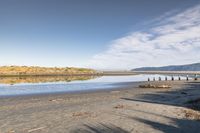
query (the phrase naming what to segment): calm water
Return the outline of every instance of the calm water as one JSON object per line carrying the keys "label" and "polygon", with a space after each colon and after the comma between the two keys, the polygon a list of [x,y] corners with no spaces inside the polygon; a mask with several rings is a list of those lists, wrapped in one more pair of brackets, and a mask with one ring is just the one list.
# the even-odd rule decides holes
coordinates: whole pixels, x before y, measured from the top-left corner
{"label": "calm water", "polygon": [[[23,95],[36,94],[57,93],[65,92],[70,92],[94,90],[107,89],[111,89],[119,86],[120,85],[115,83],[119,83],[135,82],[140,81],[147,81],[147,80],[149,76],[152,80],[155,76],[157,80],[159,76],[160,77],[164,80],[165,75],[149,75],[139,74],[141,75],[121,76],[111,76],[93,77],[89,77],[83,76],[77,77],[14,77],[0,78],[0,97],[5,96]],[[175,77],[176,80],[179,77]],[[167,77],[170,79],[170,76]]]}

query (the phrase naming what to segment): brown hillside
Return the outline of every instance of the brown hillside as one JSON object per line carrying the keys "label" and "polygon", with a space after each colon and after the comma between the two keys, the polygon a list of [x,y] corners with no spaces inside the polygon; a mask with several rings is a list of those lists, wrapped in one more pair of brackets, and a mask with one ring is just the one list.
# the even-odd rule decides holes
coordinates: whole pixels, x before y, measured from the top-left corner
{"label": "brown hillside", "polygon": [[96,74],[96,71],[91,69],[81,68],[71,68],[67,67],[65,68],[49,67],[35,67],[19,66],[2,66],[4,67],[0,67],[0,76],[19,75],[79,75],[90,74],[88,75]]}

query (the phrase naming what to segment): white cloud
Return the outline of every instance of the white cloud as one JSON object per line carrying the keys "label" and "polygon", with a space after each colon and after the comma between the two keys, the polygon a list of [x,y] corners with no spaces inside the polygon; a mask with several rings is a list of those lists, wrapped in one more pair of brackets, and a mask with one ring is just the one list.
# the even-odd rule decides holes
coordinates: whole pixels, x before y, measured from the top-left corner
{"label": "white cloud", "polygon": [[154,27],[150,29],[144,31],[140,31],[134,32],[129,35],[113,41],[112,42],[107,50],[94,56],[90,61],[89,66],[98,69],[131,69],[136,67],[149,66],[158,66],[174,64],[180,64],[198,62],[200,61],[200,5],[196,5],[198,6],[193,7],[175,15],[167,18],[160,17],[163,19],[159,21],[157,21]]}

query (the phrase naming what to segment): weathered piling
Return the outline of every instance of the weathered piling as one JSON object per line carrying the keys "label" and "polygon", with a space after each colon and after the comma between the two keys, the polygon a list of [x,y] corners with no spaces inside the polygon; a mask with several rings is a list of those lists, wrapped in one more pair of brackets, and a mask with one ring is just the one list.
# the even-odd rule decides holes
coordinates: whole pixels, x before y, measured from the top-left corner
{"label": "weathered piling", "polygon": [[153,81],[155,81],[155,77],[154,76]]}
{"label": "weathered piling", "polygon": [[160,76],[159,79],[160,82],[162,80]]}
{"label": "weathered piling", "polygon": [[194,80],[198,80],[197,74],[195,74]]}
{"label": "weathered piling", "polygon": [[150,78],[148,78],[148,83],[150,80]]}
{"label": "weathered piling", "polygon": [[189,80],[189,76],[187,74],[186,79],[188,82]]}
{"label": "weathered piling", "polygon": [[168,80],[166,76],[165,79],[166,82]]}
{"label": "weathered piling", "polygon": [[178,78],[179,82],[181,79],[180,75]]}
{"label": "weathered piling", "polygon": [[174,81],[174,77],[172,75],[171,80]]}

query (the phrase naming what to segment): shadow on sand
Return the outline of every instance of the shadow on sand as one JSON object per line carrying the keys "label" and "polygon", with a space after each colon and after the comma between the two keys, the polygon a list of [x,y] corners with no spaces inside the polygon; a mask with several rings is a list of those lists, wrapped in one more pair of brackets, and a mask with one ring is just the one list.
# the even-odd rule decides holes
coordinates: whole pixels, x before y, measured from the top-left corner
{"label": "shadow on sand", "polygon": [[195,110],[200,111],[200,108],[192,106],[193,105],[191,101],[195,101],[195,100],[200,98],[200,82],[188,82],[182,86],[182,89],[178,89],[170,91],[171,90],[157,92],[155,93],[146,94],[140,95],[136,98],[124,97],[120,99],[122,99],[130,101],[135,101],[139,102],[152,103],[158,104],[171,105],[175,106],[184,107],[190,108]]}
{"label": "shadow on sand", "polygon": [[179,119],[169,118],[173,123],[174,121],[174,125],[171,125],[163,123],[153,121],[141,118],[131,118],[133,119],[150,126],[155,129],[161,131],[165,133],[198,133],[200,129],[200,125],[199,122],[193,120]]}
{"label": "shadow on sand", "polygon": [[[148,127],[149,126],[156,130],[165,133],[198,133],[200,129],[200,122],[195,120],[181,119],[174,118],[165,116],[163,113],[163,115],[150,112],[146,111],[136,110],[131,110],[137,112],[141,112],[141,113],[149,115],[154,116],[155,120],[149,120],[149,119],[142,116],[137,116],[137,117],[124,114],[122,114],[120,115],[129,119],[133,120],[134,123],[136,121],[146,125],[149,125],[144,127]],[[155,119],[159,118],[165,119],[169,121],[168,123],[162,122],[159,121],[159,119],[157,120]]]}
{"label": "shadow on sand", "polygon": [[[200,111],[200,103],[195,103],[197,104],[195,107],[191,101],[195,100],[200,98],[200,82],[191,82],[186,84],[181,88],[183,89],[179,89],[171,91],[161,91],[157,93],[148,94],[144,94],[139,96],[136,98],[120,98],[129,101],[142,102],[155,104],[170,105],[178,107],[184,107],[192,109],[198,111]],[[150,126],[155,129],[162,132],[167,133],[198,133],[200,130],[200,121],[194,120],[173,118],[164,116],[164,113],[163,115],[159,115],[143,111],[141,112],[146,113],[152,115],[156,115],[163,118],[168,119],[171,123],[172,124],[162,123],[161,123],[155,120],[149,120],[144,118],[127,116],[126,117],[135,121],[137,121],[146,125]]]}
{"label": "shadow on sand", "polygon": [[84,124],[84,125],[71,131],[70,133],[129,133],[129,132],[119,127],[112,125],[109,124],[109,125],[104,124],[100,123],[96,125],[86,124]]}
{"label": "shadow on sand", "polygon": [[[157,114],[153,112],[148,111],[148,109],[146,109],[138,110],[133,108],[128,110],[132,112],[131,114],[130,114],[122,112],[118,114],[121,118],[122,117],[132,121],[131,122],[129,121],[132,127],[137,121],[137,123],[141,123],[140,127],[145,128],[144,131],[146,132],[150,132],[154,133],[154,131],[158,132],[169,133],[199,133],[200,131],[200,122],[195,120],[175,118],[167,116],[166,116],[163,111],[163,114]],[[154,93],[146,94],[141,95],[135,98],[128,97],[124,97],[120,99],[136,102],[152,103],[153,104],[171,105],[177,107],[183,107],[192,108],[189,103],[188,101],[195,100],[195,99],[200,97],[200,82],[192,82],[185,84],[181,89],[162,91]],[[100,123],[95,125],[93,124],[85,124],[72,130],[71,133],[140,133],[140,131],[135,130],[134,126],[132,131],[128,131],[121,128],[117,126],[106,124],[105,124]],[[144,115],[134,115],[140,113]],[[198,107],[193,109],[198,110]],[[164,121],[160,121],[160,119],[163,119]],[[149,117],[144,117],[147,115]],[[150,129],[153,128],[154,130]],[[155,119],[150,119],[153,118]],[[142,129],[141,132],[143,131]]]}

